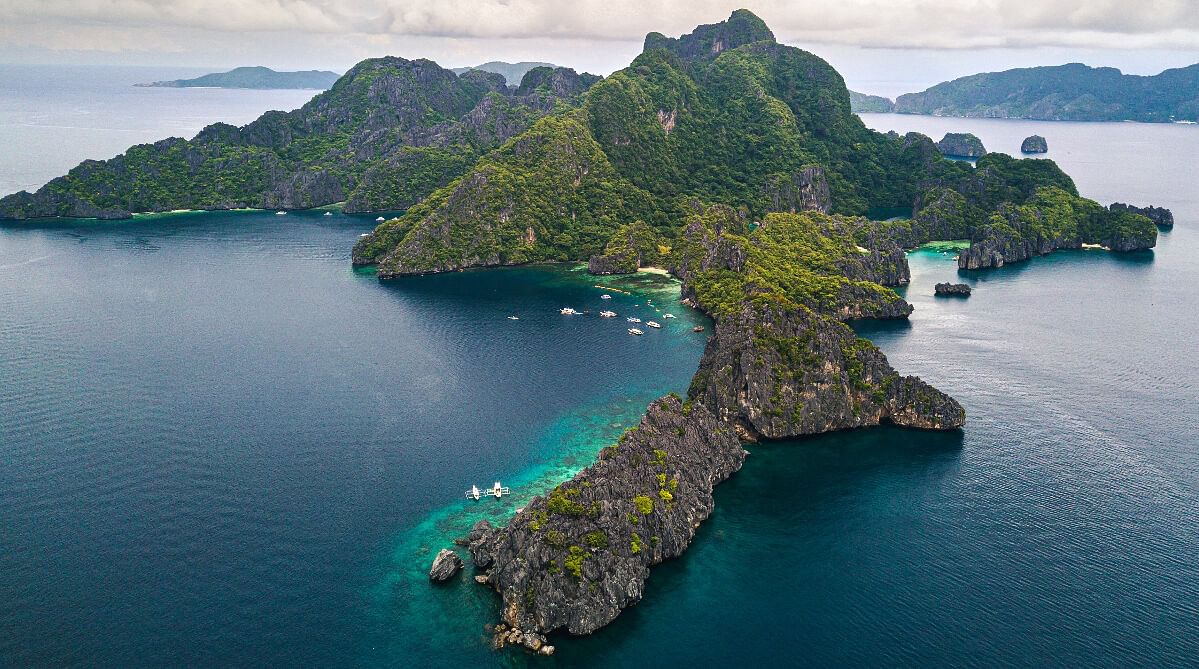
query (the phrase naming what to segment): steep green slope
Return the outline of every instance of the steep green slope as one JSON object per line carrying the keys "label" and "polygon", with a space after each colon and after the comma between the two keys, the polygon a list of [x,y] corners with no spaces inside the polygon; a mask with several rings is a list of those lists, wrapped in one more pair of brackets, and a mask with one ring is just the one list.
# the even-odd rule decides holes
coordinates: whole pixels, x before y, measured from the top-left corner
{"label": "steep green slope", "polygon": [[223,123],[207,127],[191,140],[173,139],[133,147],[124,154],[108,161],[87,161],[33,194],[23,192],[0,199],[0,219],[60,216],[123,218],[134,212],[180,209],[307,208],[346,200],[348,211],[403,209],[465,172],[478,157],[528,128],[533,121],[553,109],[560,99],[578,96],[590,82],[569,71],[551,71],[542,77],[556,84],[517,94],[510,92],[499,75],[475,71],[458,76],[430,61],[388,57],[363,61],[346,73],[333,87],[294,112],[269,112],[241,129]]}
{"label": "steep green slope", "polygon": [[1164,122],[1199,119],[1199,64],[1184,68],[1167,70],[1155,76],[1126,75],[1113,68],[1094,68],[1076,63],[1059,66],[1014,69],[1001,72],[972,75],[939,84],[922,92],[903,95],[896,100],[895,112],[946,116],[1022,118],[1045,120]]}

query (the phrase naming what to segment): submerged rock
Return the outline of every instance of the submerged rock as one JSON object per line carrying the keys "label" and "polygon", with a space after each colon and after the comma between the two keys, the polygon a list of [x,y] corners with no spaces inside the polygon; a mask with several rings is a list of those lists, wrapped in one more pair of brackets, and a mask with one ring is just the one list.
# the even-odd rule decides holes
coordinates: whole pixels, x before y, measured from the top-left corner
{"label": "submerged rock", "polygon": [[442,549],[435,558],[432,564],[429,574],[430,579],[435,582],[445,582],[457,574],[464,564],[461,558],[454,552],[448,549]]}
{"label": "submerged rock", "polygon": [[943,155],[953,157],[976,159],[988,154],[982,142],[977,136],[970,133],[947,133],[942,140],[935,144]]}
{"label": "submerged rock", "polygon": [[1116,212],[1127,212],[1144,216],[1149,219],[1157,226],[1167,228],[1172,228],[1174,224],[1174,218],[1171,210],[1154,206],[1138,207],[1131,205],[1117,202],[1110,205],[1109,210]]}
{"label": "submerged rock", "polygon": [[1047,153],[1048,150],[1047,141],[1044,137],[1037,135],[1032,135],[1023,140],[1021,147],[1021,152],[1027,154]]}
{"label": "submerged rock", "polygon": [[935,295],[968,296],[972,293],[970,286],[966,284],[957,284],[946,282],[935,284]]}

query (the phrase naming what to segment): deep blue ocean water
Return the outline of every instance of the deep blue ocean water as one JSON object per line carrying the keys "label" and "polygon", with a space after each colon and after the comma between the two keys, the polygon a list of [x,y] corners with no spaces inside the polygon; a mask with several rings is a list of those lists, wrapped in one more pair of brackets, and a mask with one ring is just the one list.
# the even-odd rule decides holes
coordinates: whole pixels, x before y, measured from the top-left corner
{"label": "deep blue ocean water", "polygon": [[[877,429],[754,446],[743,470],[717,489],[717,509],[685,556],[653,571],[644,601],[590,639],[555,638],[560,653],[547,661],[487,651],[482,624],[497,619],[496,595],[463,577],[445,589],[429,587],[425,575],[431,555],[480,517],[501,519],[543,487],[568,476],[639,416],[650,398],[685,389],[703,348],[672,282],[646,275],[616,286],[563,266],[472,272],[383,283],[349,267],[349,248],[372,221],[343,215],[242,213],[169,215],[122,222],[0,225],[0,665],[197,665],[440,666],[448,664],[578,666],[787,664],[821,666],[1195,666],[1199,650],[1199,331],[1193,287],[1199,282],[1199,198],[1188,166],[1199,150],[1199,131],[1193,127],[960,120],[870,114],[872,127],[940,133],[969,128],[997,151],[1037,131],[1088,197],[1171,206],[1179,222],[1152,253],[1065,252],[998,270],[960,275],[949,254],[916,251],[906,296],[917,308],[909,323],[861,326],[902,372],[918,374],[963,401],[970,418],[960,435]],[[684,316],[638,339],[594,315],[606,290],[616,311]],[[499,478],[517,492],[501,502],[466,503],[461,489]],[[935,299],[934,282],[963,279],[977,288],[968,300]],[[562,306],[591,310],[589,316],[561,316]]]}

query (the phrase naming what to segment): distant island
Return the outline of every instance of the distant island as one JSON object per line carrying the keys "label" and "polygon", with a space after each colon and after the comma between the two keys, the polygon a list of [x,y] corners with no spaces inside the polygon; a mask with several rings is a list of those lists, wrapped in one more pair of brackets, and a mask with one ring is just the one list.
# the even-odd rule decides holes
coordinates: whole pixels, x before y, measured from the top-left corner
{"label": "distant island", "polygon": [[195,87],[249,89],[300,89],[323,90],[330,88],[340,75],[334,72],[313,70],[307,71],[283,72],[260,66],[254,67],[239,67],[227,72],[206,74],[192,79],[182,79],[138,84],[134,86],[145,87],[188,88]]}
{"label": "distant island", "polygon": [[1167,70],[1154,76],[1127,75],[1114,68],[1093,68],[1080,63],[1057,66],[1013,69],[1002,72],[976,74],[936,85],[922,92],[902,95],[895,101],[894,112],[961,117],[1030,119],[1034,120],[1176,122],[1199,120],[1199,63],[1185,68]]}
{"label": "distant island", "polygon": [[473,70],[499,74],[503,77],[509,86],[519,85],[526,73],[534,68],[545,67],[557,70],[558,66],[551,63],[541,62],[525,62],[511,63],[500,61],[491,61],[477,66],[450,68],[454,73],[460,75]]}

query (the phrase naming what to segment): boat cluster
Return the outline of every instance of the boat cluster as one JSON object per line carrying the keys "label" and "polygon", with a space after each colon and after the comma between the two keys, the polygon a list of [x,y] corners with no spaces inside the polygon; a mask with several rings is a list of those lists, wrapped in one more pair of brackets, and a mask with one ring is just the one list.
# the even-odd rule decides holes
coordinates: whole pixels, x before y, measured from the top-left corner
{"label": "boat cluster", "polygon": [[481,490],[477,485],[472,485],[471,489],[467,490],[465,494],[467,498],[477,501],[484,496],[493,496],[497,498],[510,494],[510,488],[503,486],[500,481],[496,481],[491,489],[485,491]]}

